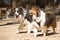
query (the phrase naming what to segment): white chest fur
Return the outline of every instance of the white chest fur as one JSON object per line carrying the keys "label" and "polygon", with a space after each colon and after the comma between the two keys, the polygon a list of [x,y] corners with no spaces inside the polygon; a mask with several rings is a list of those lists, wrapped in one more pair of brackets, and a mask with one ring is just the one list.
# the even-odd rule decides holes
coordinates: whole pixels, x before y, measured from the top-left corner
{"label": "white chest fur", "polygon": [[41,28],[43,26],[46,20],[45,15],[45,14],[42,10],[41,13],[41,24],[40,22]]}
{"label": "white chest fur", "polygon": [[40,23],[41,28],[44,24],[46,20],[45,15],[46,14],[42,11],[40,11],[40,15],[41,16],[37,17],[36,21],[39,22],[40,22]]}

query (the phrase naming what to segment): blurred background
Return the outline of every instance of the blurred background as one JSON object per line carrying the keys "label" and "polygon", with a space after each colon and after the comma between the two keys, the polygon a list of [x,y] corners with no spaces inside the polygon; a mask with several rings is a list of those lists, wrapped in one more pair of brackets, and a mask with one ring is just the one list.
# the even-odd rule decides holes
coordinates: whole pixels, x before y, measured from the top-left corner
{"label": "blurred background", "polygon": [[[6,10],[9,9],[10,15],[9,13],[9,17],[12,17],[14,15],[12,11],[12,9],[16,8],[17,7],[21,7],[30,9],[32,6],[39,6],[39,7],[44,9],[44,10],[48,12],[52,12],[52,11],[56,13],[54,14],[60,14],[60,0],[0,0],[0,20],[4,18],[6,18]],[[28,6],[28,7],[27,8],[27,6]]]}

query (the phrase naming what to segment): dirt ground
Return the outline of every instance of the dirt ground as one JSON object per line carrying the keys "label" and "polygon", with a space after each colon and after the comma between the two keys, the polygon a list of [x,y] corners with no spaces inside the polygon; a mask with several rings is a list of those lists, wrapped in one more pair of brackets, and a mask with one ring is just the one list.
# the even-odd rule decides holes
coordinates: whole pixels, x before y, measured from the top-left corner
{"label": "dirt ground", "polygon": [[[18,23],[13,24],[15,23],[6,24],[4,25],[3,23],[10,21],[11,23],[10,19],[6,21],[5,20],[1,21],[0,19],[0,40],[60,40],[60,20],[57,21],[57,23],[56,34],[54,34],[52,33],[50,27],[49,30],[51,31],[48,31],[48,35],[45,37],[44,38],[42,34],[40,30],[39,32],[38,30],[37,37],[35,37],[34,38],[33,33],[30,33],[33,35],[30,35],[26,32],[27,30],[26,26],[23,30],[24,31],[18,34],[16,34],[16,31],[19,25]],[[15,19],[12,21],[17,21]],[[58,19],[59,19],[59,18],[58,17]],[[12,19],[11,18],[11,20],[12,20]]]}

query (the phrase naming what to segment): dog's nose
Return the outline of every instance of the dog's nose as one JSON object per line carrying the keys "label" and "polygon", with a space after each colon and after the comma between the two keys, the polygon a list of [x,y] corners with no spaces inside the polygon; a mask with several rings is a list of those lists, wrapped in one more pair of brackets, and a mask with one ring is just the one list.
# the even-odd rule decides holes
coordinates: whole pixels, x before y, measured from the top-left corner
{"label": "dog's nose", "polygon": [[36,21],[36,15],[33,15],[33,20]]}

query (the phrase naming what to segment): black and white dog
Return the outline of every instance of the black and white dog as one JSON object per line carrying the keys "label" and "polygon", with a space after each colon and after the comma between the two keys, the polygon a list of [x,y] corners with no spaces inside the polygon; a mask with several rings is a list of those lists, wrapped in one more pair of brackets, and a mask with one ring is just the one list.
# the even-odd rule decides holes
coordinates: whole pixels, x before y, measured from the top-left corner
{"label": "black and white dog", "polygon": [[[19,25],[18,29],[16,33],[19,33],[20,31],[21,30],[26,26],[28,28],[28,32],[26,32],[30,34],[31,29],[33,28],[34,33],[34,37],[36,37],[37,31],[36,27],[37,28],[40,26],[34,21],[32,20],[35,18],[35,14],[33,17],[29,12],[29,10],[22,8],[18,9],[20,8],[16,8],[15,11],[16,18],[17,16],[20,22],[20,27]],[[18,12],[19,9],[20,12]],[[25,26],[23,26],[24,24]]]}

